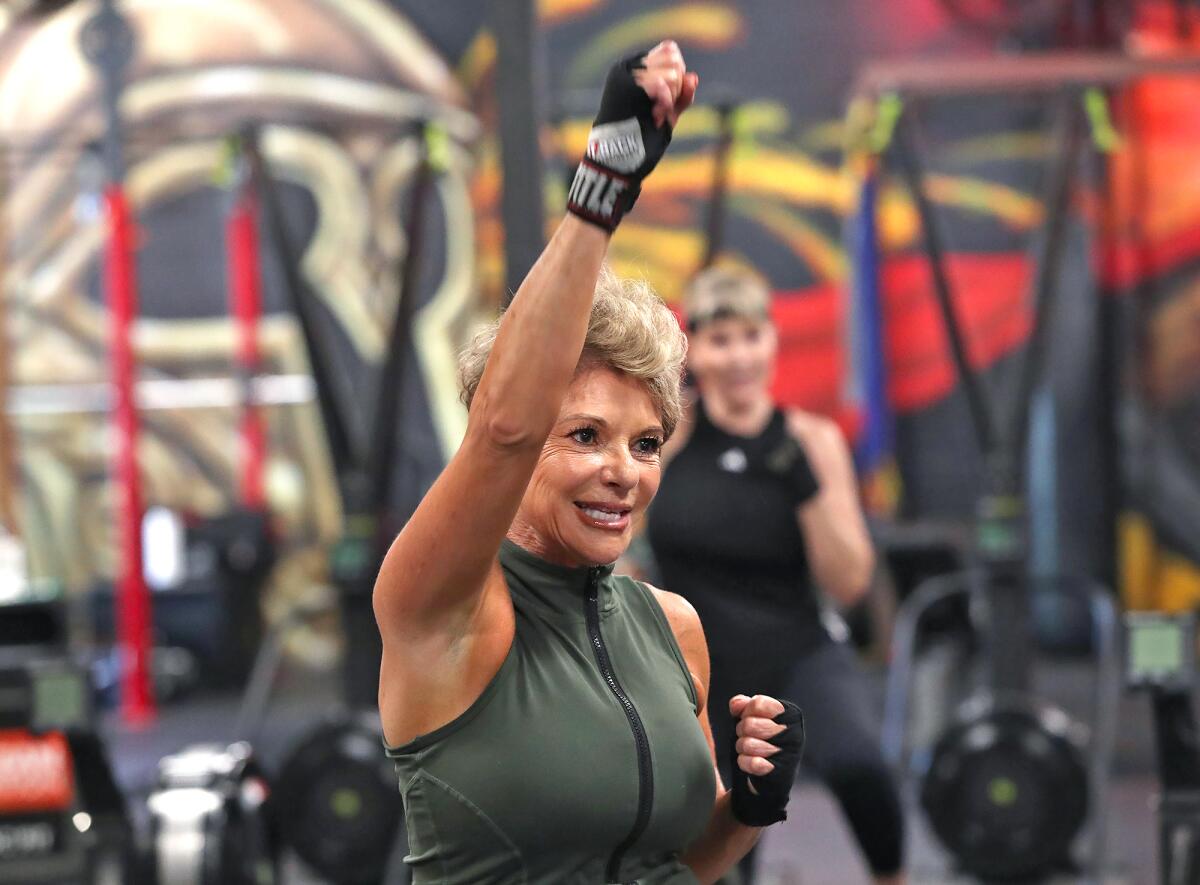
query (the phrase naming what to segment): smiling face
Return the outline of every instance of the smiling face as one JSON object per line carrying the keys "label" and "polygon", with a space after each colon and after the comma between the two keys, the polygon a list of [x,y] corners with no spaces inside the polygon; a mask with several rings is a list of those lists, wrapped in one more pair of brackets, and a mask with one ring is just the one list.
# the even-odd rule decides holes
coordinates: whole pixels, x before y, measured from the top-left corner
{"label": "smiling face", "polygon": [[711,320],[692,332],[689,339],[688,366],[705,397],[717,397],[731,407],[742,408],[752,405],[760,398],[767,395],[775,360],[777,341],[774,328],[769,321],[734,316]]}
{"label": "smiling face", "polygon": [[643,382],[604,366],[584,366],[577,373],[565,397],[558,418],[546,442],[509,534],[514,541],[551,562],[573,566],[613,563],[628,548],[635,525],[656,493],[660,477],[660,450],[664,437],[661,419]]}

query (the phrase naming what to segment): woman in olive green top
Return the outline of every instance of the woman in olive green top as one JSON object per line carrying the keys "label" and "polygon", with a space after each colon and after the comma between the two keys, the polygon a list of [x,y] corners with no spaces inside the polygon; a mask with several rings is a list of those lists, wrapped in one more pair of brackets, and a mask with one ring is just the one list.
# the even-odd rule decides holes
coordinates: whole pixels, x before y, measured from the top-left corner
{"label": "woman in olive green top", "polygon": [[674,43],[668,42],[613,67],[563,221],[499,323],[479,336],[463,358],[462,379],[470,419],[463,443],[386,555],[373,600],[384,646],[379,702],[389,753],[396,761],[406,809],[411,865],[417,883],[687,883],[716,880],[753,845],[763,824],[780,819],[800,749],[803,728],[787,703],[763,696],[718,699],[721,714],[739,719],[734,753],[738,777],[728,793],[717,779],[706,707],[708,657],[699,619],[684,599],[611,573],[659,483],[659,450],[679,419],[679,379],[686,343],[671,314],[645,285],[621,282],[601,268],[610,235],[665,149],[678,116],[690,105],[697,85]]}

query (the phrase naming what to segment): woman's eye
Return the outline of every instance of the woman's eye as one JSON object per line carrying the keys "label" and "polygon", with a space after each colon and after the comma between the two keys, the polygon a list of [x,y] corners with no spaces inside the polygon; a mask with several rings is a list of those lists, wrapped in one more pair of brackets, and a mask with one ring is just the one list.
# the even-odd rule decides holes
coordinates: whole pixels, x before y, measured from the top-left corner
{"label": "woman's eye", "polygon": [[590,444],[596,440],[596,431],[591,428],[580,428],[570,434],[573,439],[582,444]]}
{"label": "woman's eye", "polygon": [[657,454],[661,447],[661,441],[653,437],[647,437],[637,441],[636,447],[639,453],[644,454]]}

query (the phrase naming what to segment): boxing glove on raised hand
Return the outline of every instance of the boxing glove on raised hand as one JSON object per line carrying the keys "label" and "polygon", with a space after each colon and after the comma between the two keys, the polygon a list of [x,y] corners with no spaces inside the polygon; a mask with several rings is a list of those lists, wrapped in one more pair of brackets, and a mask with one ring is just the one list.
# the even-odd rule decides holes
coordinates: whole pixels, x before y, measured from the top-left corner
{"label": "boxing glove on raised hand", "polygon": [[586,153],[578,168],[568,194],[567,209],[577,216],[610,232],[615,230],[621,219],[633,206],[640,192],[641,182],[659,162],[671,139],[671,126],[667,122],[656,126],[653,116],[654,101],[636,81],[634,72],[644,67],[645,53],[640,53],[615,63],[608,73],[599,110],[589,134]]}

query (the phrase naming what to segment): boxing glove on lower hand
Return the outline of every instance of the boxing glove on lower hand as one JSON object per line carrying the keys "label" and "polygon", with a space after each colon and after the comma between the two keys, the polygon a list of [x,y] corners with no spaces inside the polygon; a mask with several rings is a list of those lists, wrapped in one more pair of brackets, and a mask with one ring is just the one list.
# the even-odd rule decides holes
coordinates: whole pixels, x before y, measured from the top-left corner
{"label": "boxing glove on lower hand", "polygon": [[739,767],[736,734],[731,747],[732,759],[732,812],[736,820],[748,826],[761,827],[786,819],[786,808],[803,752],[805,737],[803,714],[799,707],[790,702],[781,700],[785,710],[772,719],[786,728],[768,740],[780,750],[766,759],[775,767],[766,775],[750,775]]}

